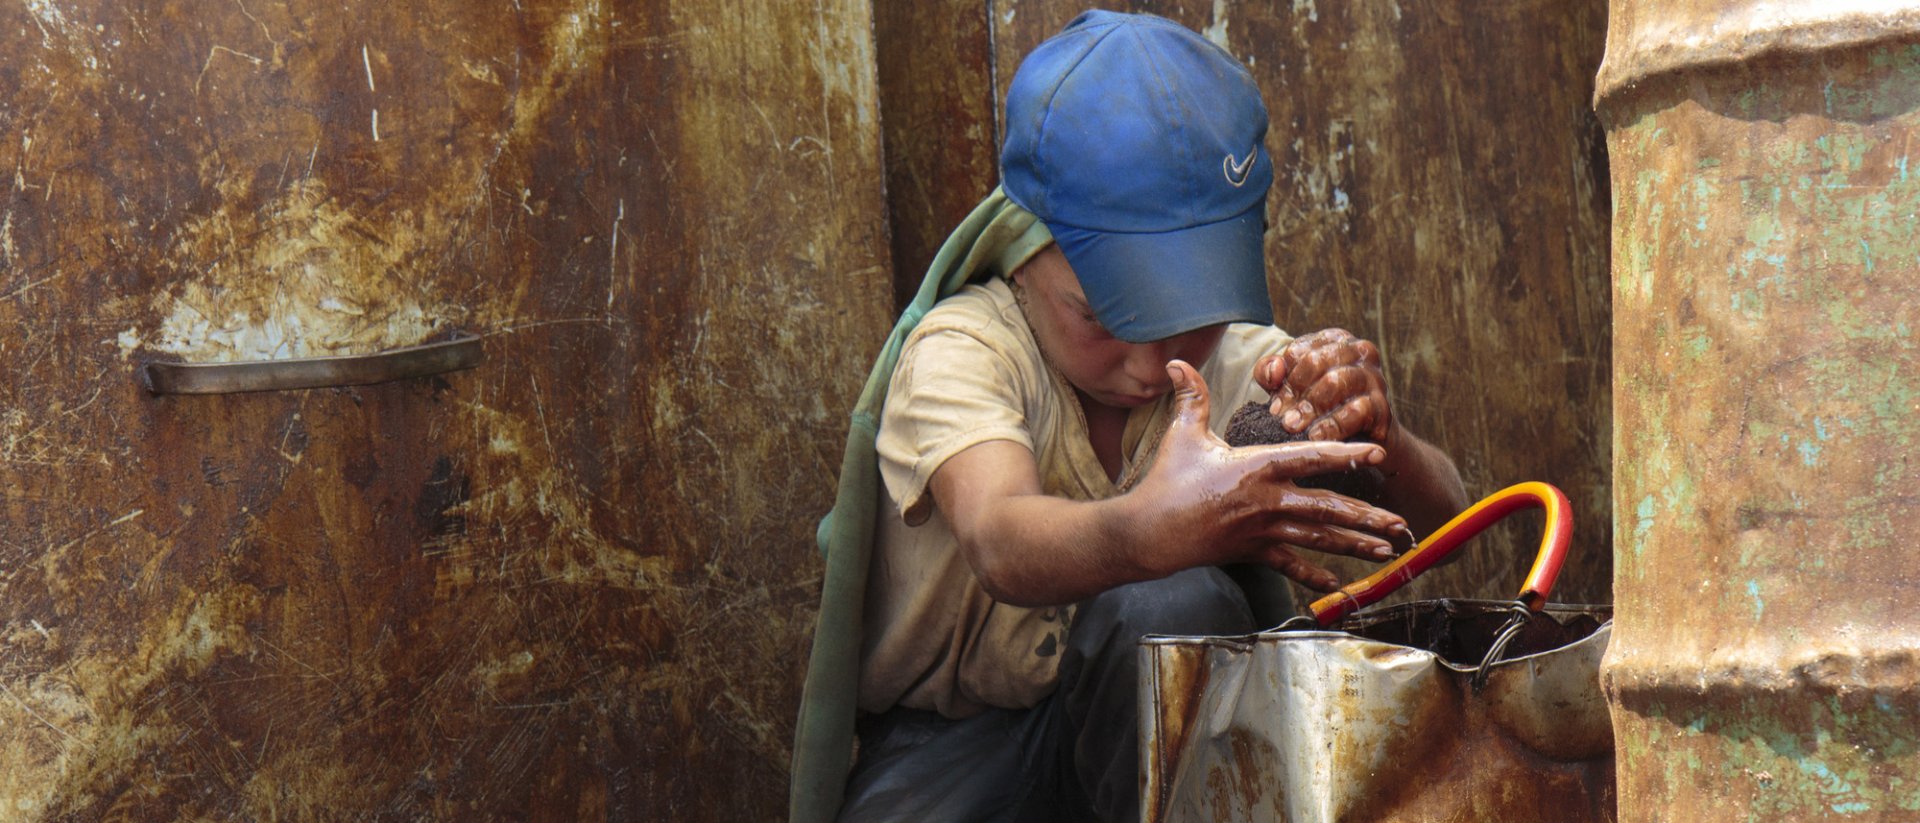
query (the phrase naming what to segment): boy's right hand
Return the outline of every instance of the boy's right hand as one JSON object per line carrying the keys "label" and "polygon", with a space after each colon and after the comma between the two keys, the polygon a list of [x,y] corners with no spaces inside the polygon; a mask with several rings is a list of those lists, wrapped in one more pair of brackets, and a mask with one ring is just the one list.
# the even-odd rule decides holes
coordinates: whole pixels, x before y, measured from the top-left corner
{"label": "boy's right hand", "polygon": [[1407,542],[1406,522],[1394,513],[1331,492],[1299,488],[1294,479],[1383,461],[1386,452],[1379,446],[1367,443],[1309,442],[1232,449],[1208,428],[1210,401],[1206,383],[1189,364],[1177,360],[1167,364],[1175,395],[1172,421],[1149,473],[1126,496],[1139,534],[1168,549],[1168,573],[1189,567],[1236,562],[1261,562],[1312,589],[1332,592],[1342,584],[1335,575],[1303,558],[1293,547],[1380,561],[1394,556],[1390,537]]}

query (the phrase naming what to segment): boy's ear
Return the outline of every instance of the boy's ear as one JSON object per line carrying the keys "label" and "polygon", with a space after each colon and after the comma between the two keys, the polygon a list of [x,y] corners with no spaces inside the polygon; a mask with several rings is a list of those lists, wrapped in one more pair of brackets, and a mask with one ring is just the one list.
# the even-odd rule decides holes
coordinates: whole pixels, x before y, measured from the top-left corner
{"label": "boy's ear", "polygon": [[1024,278],[1025,272],[1044,256],[1058,248],[1056,244],[1050,241],[1031,254],[1010,272],[1006,272],[1004,276],[1007,280],[1015,285],[1025,287]]}

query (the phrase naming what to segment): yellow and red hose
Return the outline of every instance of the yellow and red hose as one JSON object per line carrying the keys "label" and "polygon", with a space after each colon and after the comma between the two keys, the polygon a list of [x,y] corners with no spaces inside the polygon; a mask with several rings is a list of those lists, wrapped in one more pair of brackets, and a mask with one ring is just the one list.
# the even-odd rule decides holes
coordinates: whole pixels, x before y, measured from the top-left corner
{"label": "yellow and red hose", "polygon": [[1418,546],[1372,574],[1310,604],[1313,617],[1322,626],[1330,625],[1355,611],[1380,600],[1445,559],[1453,551],[1492,524],[1517,511],[1538,507],[1546,509],[1545,531],[1536,557],[1517,599],[1536,612],[1544,606],[1565,559],[1572,531],[1571,504],[1563,492],[1548,483],[1533,481],[1516,484],[1480,500],[1427,537]]}

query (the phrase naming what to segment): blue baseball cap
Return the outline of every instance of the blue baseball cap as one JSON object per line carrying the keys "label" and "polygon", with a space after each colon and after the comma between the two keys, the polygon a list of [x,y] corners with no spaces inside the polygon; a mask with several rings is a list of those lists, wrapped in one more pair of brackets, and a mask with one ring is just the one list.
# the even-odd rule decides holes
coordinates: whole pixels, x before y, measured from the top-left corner
{"label": "blue baseball cap", "polygon": [[1262,245],[1265,197],[1274,173],[1264,143],[1269,117],[1251,75],[1234,57],[1187,28],[1157,16],[1089,10],[1027,55],[1011,82],[1006,105],[1007,131],[1001,158],[1002,186],[1008,197],[1044,222],[1075,272],[1097,318],[1116,338],[1147,343],[1212,324],[1236,321],[1272,324]]}

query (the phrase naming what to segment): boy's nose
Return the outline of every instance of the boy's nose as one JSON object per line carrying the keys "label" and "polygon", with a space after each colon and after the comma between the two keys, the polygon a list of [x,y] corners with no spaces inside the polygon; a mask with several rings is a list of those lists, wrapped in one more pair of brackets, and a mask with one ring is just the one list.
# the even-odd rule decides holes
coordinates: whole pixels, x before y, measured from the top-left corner
{"label": "boy's nose", "polygon": [[1150,393],[1158,394],[1170,389],[1173,383],[1166,370],[1166,364],[1172,357],[1171,341],[1164,340],[1132,345],[1125,366],[1126,375],[1140,384]]}

